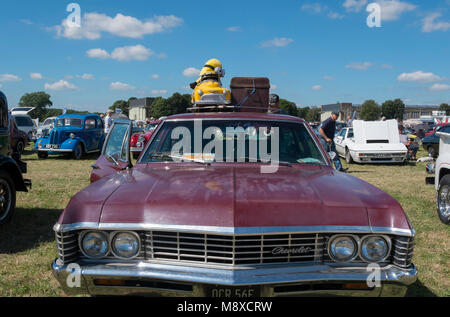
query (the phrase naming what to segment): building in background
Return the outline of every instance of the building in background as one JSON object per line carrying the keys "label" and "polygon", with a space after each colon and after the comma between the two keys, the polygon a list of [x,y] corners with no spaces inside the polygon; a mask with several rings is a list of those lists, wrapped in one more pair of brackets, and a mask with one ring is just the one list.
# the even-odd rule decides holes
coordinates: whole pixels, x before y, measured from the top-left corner
{"label": "building in background", "polygon": [[132,100],[130,101],[129,110],[129,116],[130,120],[143,121],[144,121],[148,118],[151,117],[151,107],[155,99],[156,98],[142,98],[140,99]]}
{"label": "building in background", "polygon": [[352,103],[335,103],[337,104],[322,105],[321,108],[321,122],[325,121],[327,119],[331,116],[332,113],[336,111],[340,113],[339,119],[337,120],[342,122],[346,122],[348,116],[352,116],[353,111],[354,111]]}

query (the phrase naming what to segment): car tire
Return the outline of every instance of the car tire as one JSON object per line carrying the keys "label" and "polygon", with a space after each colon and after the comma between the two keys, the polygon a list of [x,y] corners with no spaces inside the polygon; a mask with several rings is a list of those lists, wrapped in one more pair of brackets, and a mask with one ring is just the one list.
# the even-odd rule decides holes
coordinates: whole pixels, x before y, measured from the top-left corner
{"label": "car tire", "polygon": [[346,154],[345,156],[347,164],[351,164],[353,163],[353,159],[351,155],[349,150],[347,148],[346,150]]}
{"label": "car tire", "polygon": [[80,160],[82,158],[83,154],[83,148],[81,144],[82,143],[78,143],[76,147],[74,152],[73,153],[73,158],[76,160]]}
{"label": "car tire", "polygon": [[450,174],[446,175],[440,180],[439,187],[437,194],[437,211],[439,219],[445,224],[450,224]]}
{"label": "car tire", "polygon": [[25,147],[24,143],[22,141],[18,141],[18,143],[16,145],[16,153],[17,153],[21,155],[23,154]]}
{"label": "car tire", "polygon": [[0,171],[0,225],[8,223],[11,219],[13,215],[15,209],[16,201],[16,196],[15,185],[9,174],[4,171]]}
{"label": "car tire", "polygon": [[48,158],[48,154],[47,152],[43,152],[39,151],[37,154],[39,159],[46,159]]}

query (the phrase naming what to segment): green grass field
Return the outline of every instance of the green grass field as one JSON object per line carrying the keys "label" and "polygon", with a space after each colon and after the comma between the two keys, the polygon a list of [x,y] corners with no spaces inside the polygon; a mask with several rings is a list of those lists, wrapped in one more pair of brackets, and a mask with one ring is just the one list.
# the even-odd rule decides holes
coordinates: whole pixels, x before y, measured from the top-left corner
{"label": "green grass field", "polygon": [[[51,274],[51,262],[56,256],[56,250],[52,228],[60,214],[74,194],[89,184],[90,166],[97,157],[91,156],[79,161],[57,157],[46,160],[38,160],[36,154],[27,151],[23,157],[28,164],[29,173],[25,177],[32,179],[33,189],[28,193],[18,193],[16,213],[11,223],[0,228],[0,296],[65,296]],[[417,232],[414,262],[419,268],[419,280],[408,290],[408,296],[450,296],[450,227],[443,224],[438,219],[435,206],[435,195],[434,186],[425,186],[425,164],[399,166],[349,165],[351,175],[365,180],[387,192],[402,204]],[[426,153],[421,152],[419,157]]]}

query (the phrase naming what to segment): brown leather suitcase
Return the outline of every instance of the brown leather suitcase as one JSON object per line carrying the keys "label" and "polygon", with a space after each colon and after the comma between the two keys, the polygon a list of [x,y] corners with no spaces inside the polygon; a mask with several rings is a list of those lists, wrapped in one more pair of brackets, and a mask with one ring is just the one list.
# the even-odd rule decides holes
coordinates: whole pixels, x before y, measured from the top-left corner
{"label": "brown leather suitcase", "polygon": [[258,77],[236,77],[232,78],[230,86],[231,90],[231,101],[232,105],[239,106],[243,112],[267,112],[269,107],[270,82],[268,78]]}

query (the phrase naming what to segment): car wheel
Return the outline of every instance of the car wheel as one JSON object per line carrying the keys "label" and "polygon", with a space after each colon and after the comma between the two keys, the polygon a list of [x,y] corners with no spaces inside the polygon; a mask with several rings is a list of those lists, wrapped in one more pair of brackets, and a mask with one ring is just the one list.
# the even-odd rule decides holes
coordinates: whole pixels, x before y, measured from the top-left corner
{"label": "car wheel", "polygon": [[347,148],[346,150],[346,156],[345,154],[347,164],[351,164],[353,163],[353,159],[351,155],[349,150]]}
{"label": "car wheel", "polygon": [[16,196],[15,185],[8,173],[4,172],[5,171],[0,171],[0,225],[8,223],[11,219],[15,209],[16,200]]}
{"label": "car wheel", "polygon": [[74,152],[73,153],[73,158],[76,160],[80,160],[82,157],[83,153],[83,149],[81,144],[79,142],[76,147]]}
{"label": "car wheel", "polygon": [[28,141],[31,142],[33,137],[33,136],[32,132],[29,132],[28,135]]}
{"label": "car wheel", "polygon": [[48,154],[47,152],[43,152],[39,151],[38,154],[38,158],[41,159],[46,159],[48,158]]}
{"label": "car wheel", "polygon": [[438,215],[441,221],[445,224],[450,224],[450,175],[446,175],[441,179],[437,196],[437,209]]}
{"label": "car wheel", "polygon": [[24,150],[25,147],[23,142],[22,141],[18,141],[17,145],[16,146],[16,152],[21,155],[23,154]]}

